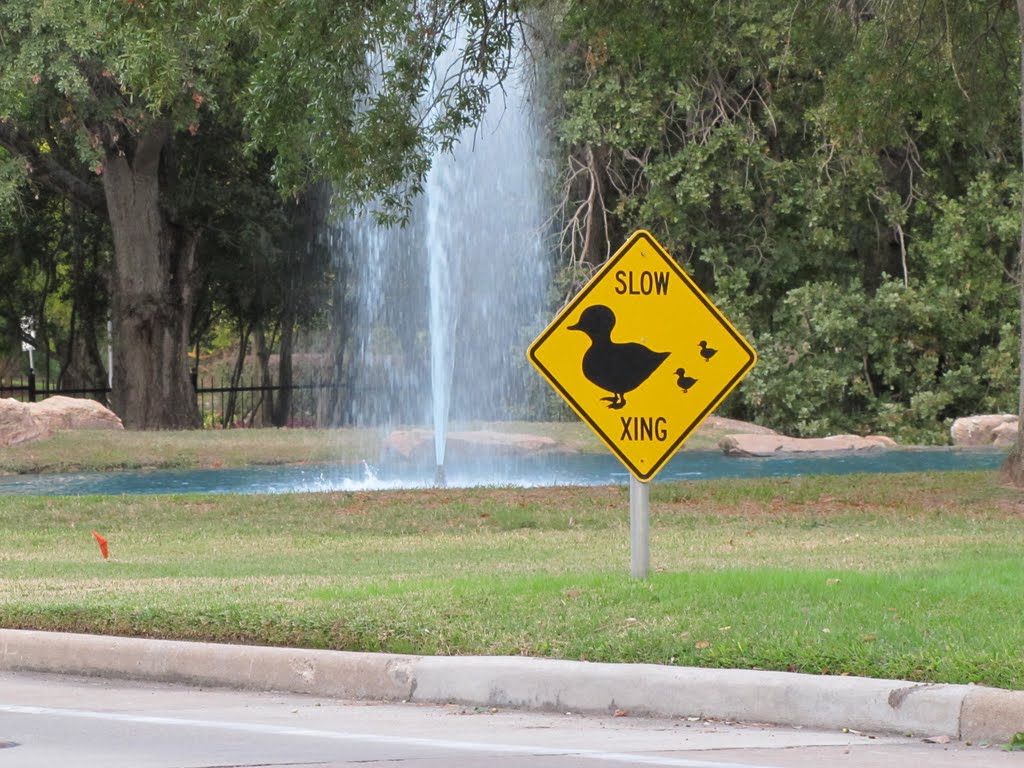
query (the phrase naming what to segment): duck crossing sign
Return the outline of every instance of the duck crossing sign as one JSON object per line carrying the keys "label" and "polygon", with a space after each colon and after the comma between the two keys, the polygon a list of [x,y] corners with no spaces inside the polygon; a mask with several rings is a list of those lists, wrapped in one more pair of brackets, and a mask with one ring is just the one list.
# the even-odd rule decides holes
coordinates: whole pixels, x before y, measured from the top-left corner
{"label": "duck crossing sign", "polygon": [[649,481],[703,421],[714,411],[756,363],[755,350],[648,232],[637,231],[553,320],[528,349],[528,358],[549,383],[590,426],[638,480]]}

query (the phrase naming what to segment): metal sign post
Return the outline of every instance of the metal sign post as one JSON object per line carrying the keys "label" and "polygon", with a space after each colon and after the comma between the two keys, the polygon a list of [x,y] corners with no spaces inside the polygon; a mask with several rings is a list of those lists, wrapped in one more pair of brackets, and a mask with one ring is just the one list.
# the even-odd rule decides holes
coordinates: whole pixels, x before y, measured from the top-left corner
{"label": "metal sign post", "polygon": [[630,570],[632,578],[643,579],[649,574],[650,557],[649,512],[649,485],[630,474],[630,532],[631,566]]}

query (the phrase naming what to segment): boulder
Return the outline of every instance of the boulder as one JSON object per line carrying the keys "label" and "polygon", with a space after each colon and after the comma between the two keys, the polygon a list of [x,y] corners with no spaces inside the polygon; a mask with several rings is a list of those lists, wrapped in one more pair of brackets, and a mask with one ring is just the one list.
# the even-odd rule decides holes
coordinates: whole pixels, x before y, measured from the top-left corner
{"label": "boulder", "polygon": [[[512,455],[532,455],[565,451],[565,446],[553,438],[535,435],[482,430],[448,432],[446,442],[446,456],[461,455],[468,456],[491,455],[505,456]],[[384,451],[392,456],[408,460],[426,460],[434,457],[434,432],[424,429],[395,430],[384,439]]]}
{"label": "boulder", "polygon": [[951,427],[951,437],[953,445],[967,447],[989,446],[1004,447],[1012,447],[1016,441],[1018,428],[1018,416],[1011,414],[988,414],[969,416],[958,418],[954,421]]}
{"label": "boulder", "polygon": [[778,433],[773,429],[749,422],[713,415],[709,415],[700,428],[707,428],[723,432],[751,434],[767,434],[774,435]]}
{"label": "boulder", "polygon": [[49,437],[52,433],[46,426],[33,418],[30,408],[30,404],[22,403],[12,398],[2,398],[0,402],[0,447],[6,447]]}
{"label": "boulder", "polygon": [[796,438],[773,434],[732,434],[719,440],[719,446],[726,455],[751,457],[770,456],[788,453],[817,453],[843,451],[877,450],[891,448],[897,445],[891,438],[880,436],[839,435],[820,438]]}
{"label": "boulder", "polygon": [[50,437],[55,431],[89,429],[124,429],[121,420],[111,411],[95,400],[55,396],[37,403],[22,403],[10,398],[0,400],[0,448]]}
{"label": "boulder", "polygon": [[53,396],[40,402],[29,405],[34,419],[54,431],[64,430],[97,429],[123,429],[123,425],[119,417],[110,410],[95,400],[62,396]]}

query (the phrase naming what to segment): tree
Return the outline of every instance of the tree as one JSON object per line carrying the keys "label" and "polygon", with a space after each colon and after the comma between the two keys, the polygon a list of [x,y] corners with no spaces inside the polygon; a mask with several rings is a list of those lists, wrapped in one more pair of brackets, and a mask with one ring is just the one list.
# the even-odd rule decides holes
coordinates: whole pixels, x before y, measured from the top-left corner
{"label": "tree", "polygon": [[[47,187],[106,217],[114,244],[111,290],[114,344],[113,406],[129,428],[179,428],[196,426],[198,417],[187,369],[189,326],[194,300],[193,273],[206,219],[201,193],[212,193],[202,151],[205,135],[218,129],[230,135],[231,156],[244,157],[257,148],[274,157],[274,180],[284,193],[296,192],[321,177],[336,181],[339,197],[357,201],[379,196],[397,217],[425,174],[433,148],[450,146],[465,125],[472,123],[510,66],[518,23],[510,0],[439,0],[423,4],[392,0],[366,2],[320,0],[196,3],[186,1],[101,0],[87,5],[73,0],[5,0],[0,9],[0,146],[9,154],[0,180],[17,174],[30,186]],[[458,56],[427,108],[421,106],[433,66],[458,31]]]}
{"label": "tree", "polygon": [[[53,382],[63,388],[104,388],[108,383],[100,343],[105,339],[108,303],[105,286],[111,248],[107,229],[98,218],[62,197],[43,191],[19,202],[0,218],[0,284],[5,285],[0,297],[0,325],[5,326],[18,351],[21,341],[31,341],[35,349],[34,360],[39,381]],[[29,318],[34,326],[33,338],[20,337],[22,318]]]}
{"label": "tree", "polygon": [[[1017,276],[1020,304],[1020,343],[1018,351],[1019,381],[1018,422],[1018,432],[1017,441],[1003,465],[1002,472],[1004,477],[1018,487],[1024,487],[1024,183],[1020,194],[1021,210],[1021,226],[1018,253]],[[1021,158],[1024,163],[1024,0],[1017,0],[1016,7],[1019,36],[1019,79],[1018,83],[1019,125],[1021,141]]]}
{"label": "tree", "polygon": [[[790,0],[702,1],[572,6],[565,16],[563,55],[558,73],[566,103],[557,128],[566,157],[565,242],[575,244],[568,259],[574,277],[599,261],[634,227],[650,228],[754,341],[760,362],[728,405],[731,413],[802,435],[883,430],[903,439],[946,442],[950,417],[981,407],[1004,407],[1015,391],[1006,363],[1016,343],[1013,271],[1019,234],[1016,93],[1006,86],[1016,78],[1007,51],[1019,48],[1016,21],[999,1],[956,5],[935,0],[908,3],[835,0],[810,7]],[[587,232],[601,233],[599,254],[589,250]]]}

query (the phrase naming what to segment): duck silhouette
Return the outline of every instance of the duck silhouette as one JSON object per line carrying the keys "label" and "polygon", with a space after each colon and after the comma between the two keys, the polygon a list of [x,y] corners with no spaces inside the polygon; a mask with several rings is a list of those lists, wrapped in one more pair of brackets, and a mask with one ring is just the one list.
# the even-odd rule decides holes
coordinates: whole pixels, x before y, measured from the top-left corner
{"label": "duck silhouette", "polygon": [[718,350],[708,346],[708,342],[705,340],[699,341],[699,346],[701,350],[700,355],[705,361],[709,361],[716,354]]}
{"label": "duck silhouette", "polygon": [[609,408],[620,409],[626,405],[625,394],[634,390],[646,381],[670,353],[666,352],[656,352],[639,343],[616,343],[611,340],[611,333],[616,321],[613,311],[605,305],[592,305],[584,310],[576,324],[567,329],[581,331],[589,336],[592,344],[583,356],[582,369],[584,376],[598,387],[612,393],[611,397],[601,398],[609,403]]}
{"label": "duck silhouette", "polygon": [[684,394],[693,386],[697,383],[697,379],[686,375],[684,368],[678,368],[675,372],[677,376],[677,383]]}

